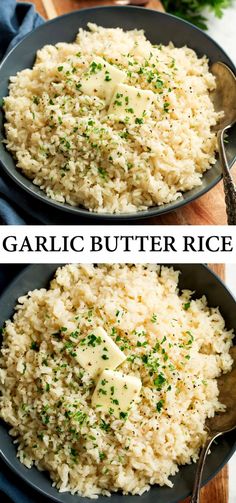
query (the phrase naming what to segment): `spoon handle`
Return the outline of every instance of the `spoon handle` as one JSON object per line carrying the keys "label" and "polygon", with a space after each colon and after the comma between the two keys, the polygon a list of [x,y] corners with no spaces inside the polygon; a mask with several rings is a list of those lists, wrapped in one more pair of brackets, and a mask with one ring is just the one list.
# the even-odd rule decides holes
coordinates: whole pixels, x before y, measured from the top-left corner
{"label": "spoon handle", "polygon": [[219,155],[222,168],[223,180],[225,196],[226,208],[228,220],[228,225],[236,225],[236,187],[230,172],[224,146],[224,137],[225,129],[219,131],[217,136],[219,149]]}
{"label": "spoon handle", "polygon": [[203,470],[207,455],[209,449],[215,437],[213,436],[208,436],[202,449],[200,453],[199,459],[197,465],[196,473],[195,477],[193,490],[192,495],[190,502],[191,503],[199,503],[200,501],[200,493],[201,485]]}

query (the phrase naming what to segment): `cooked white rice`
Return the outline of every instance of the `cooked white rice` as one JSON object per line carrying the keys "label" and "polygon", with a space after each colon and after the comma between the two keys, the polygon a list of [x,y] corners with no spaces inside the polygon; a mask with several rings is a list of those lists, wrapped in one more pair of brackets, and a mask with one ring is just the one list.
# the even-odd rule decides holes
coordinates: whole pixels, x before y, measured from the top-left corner
{"label": "cooked white rice", "polygon": [[[191,300],[191,291],[178,292],[178,272],[170,268],[151,265],[69,265],[58,269],[48,289],[35,290],[20,298],[12,321],[8,320],[4,329],[0,376],[2,397],[0,416],[13,427],[10,432],[16,439],[19,460],[30,468],[34,463],[41,470],[47,470],[58,489],[91,497],[120,490],[125,494],[141,494],[155,484],[172,486],[169,477],[178,471],[178,466],[195,461],[206,436],[205,419],[225,409],[218,399],[217,377],[231,369],[232,360],[229,354],[233,333],[227,330],[218,308],[208,307],[206,298]],[[142,382],[142,390],[127,419],[117,419],[90,406],[95,383],[75,360],[76,347],[80,339],[99,326],[103,327],[128,357],[120,367],[123,373],[138,376]],[[159,385],[153,384],[157,378]],[[78,338],[74,333],[79,330]]]}
{"label": "cooked white rice", "polygon": [[[189,47],[175,48],[173,44],[154,46],[145,37],[143,32],[136,30],[125,32],[121,29],[106,29],[89,23],[90,32],[80,29],[75,43],[59,43],[55,46],[47,45],[38,51],[33,69],[26,69],[11,78],[9,96],[5,98],[6,130],[6,146],[15,158],[19,169],[51,198],[62,203],[66,202],[74,206],[82,205],[90,211],[116,213],[133,212],[176,200],[184,192],[201,185],[202,175],[215,162],[216,136],[211,129],[219,117],[215,112],[209,94],[215,87],[215,80],[209,70],[207,57],[200,58]],[[84,94],[80,88],[80,78],[90,67],[97,55],[126,72],[125,83],[154,93],[154,104],[138,124],[132,118],[132,114],[127,112],[127,117],[120,121],[113,115],[108,115],[108,108],[104,99]]]}

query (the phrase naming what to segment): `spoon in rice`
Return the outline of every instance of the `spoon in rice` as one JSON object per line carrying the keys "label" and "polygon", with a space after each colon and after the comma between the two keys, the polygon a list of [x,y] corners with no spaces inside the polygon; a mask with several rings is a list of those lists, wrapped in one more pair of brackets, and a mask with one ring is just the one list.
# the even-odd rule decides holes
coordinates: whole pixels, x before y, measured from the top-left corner
{"label": "spoon in rice", "polygon": [[225,412],[218,413],[213,417],[206,421],[207,437],[204,445],[200,453],[200,456],[198,461],[192,496],[190,503],[200,503],[200,493],[203,470],[207,455],[212,442],[218,437],[231,431],[236,428],[236,345],[231,349],[230,353],[234,361],[231,372],[224,374],[217,380],[219,392],[219,401],[226,406]]}
{"label": "spoon in rice", "polygon": [[214,92],[212,92],[212,99],[216,112],[223,111],[224,115],[217,123],[212,130],[217,132],[217,136],[219,151],[219,157],[222,169],[225,198],[228,221],[228,225],[236,225],[236,187],[230,172],[225,150],[224,141],[224,136],[226,131],[235,124],[236,120],[236,77],[228,66],[221,62],[217,62],[212,64],[210,69],[216,80],[216,88]]}

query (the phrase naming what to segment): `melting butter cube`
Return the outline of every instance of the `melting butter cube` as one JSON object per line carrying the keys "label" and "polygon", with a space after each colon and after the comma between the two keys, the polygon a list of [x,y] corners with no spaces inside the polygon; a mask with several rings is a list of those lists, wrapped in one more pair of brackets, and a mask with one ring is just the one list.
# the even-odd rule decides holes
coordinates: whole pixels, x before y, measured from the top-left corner
{"label": "melting butter cube", "polygon": [[93,377],[100,373],[105,369],[113,369],[115,368],[126,360],[126,356],[124,354],[114,342],[110,336],[106,332],[103,328],[99,327],[89,333],[84,339],[82,339],[79,343],[76,349],[77,359],[80,365]]}
{"label": "melting butter cube", "polygon": [[116,88],[114,94],[112,98],[108,112],[109,115],[113,114],[119,117],[128,117],[132,120],[135,120],[137,118],[141,119],[144,117],[145,113],[151,106],[155,97],[154,93],[149,90],[144,90],[131,86],[124,84],[119,84]]}
{"label": "melting butter cube", "polygon": [[142,385],[140,378],[130,375],[126,375],[119,371],[108,370],[104,370],[100,376],[92,397],[92,406],[97,409],[109,414],[113,414],[116,418],[125,419],[132,404],[137,398],[140,392]]}
{"label": "melting butter cube", "polygon": [[80,80],[80,90],[84,93],[90,96],[94,96],[95,95],[105,100],[108,105],[111,100],[112,96],[117,85],[121,82],[123,82],[126,76],[125,72],[110,64],[103,59],[99,57],[95,57],[93,61],[90,65],[89,69]]}

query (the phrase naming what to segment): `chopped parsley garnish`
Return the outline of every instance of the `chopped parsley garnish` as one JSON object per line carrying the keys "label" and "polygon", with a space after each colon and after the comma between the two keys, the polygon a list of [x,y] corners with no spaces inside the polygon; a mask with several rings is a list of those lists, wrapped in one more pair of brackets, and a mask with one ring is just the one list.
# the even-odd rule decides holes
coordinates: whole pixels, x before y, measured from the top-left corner
{"label": "chopped parsley garnish", "polygon": [[154,380],[154,384],[158,391],[159,390],[160,390],[165,383],[166,383],[166,379],[162,373],[160,373]]}
{"label": "chopped parsley garnish", "polygon": [[191,345],[194,339],[194,338],[191,332],[190,331],[186,331],[186,332],[189,336],[190,338],[188,342],[187,341],[187,345]]}
{"label": "chopped parsley garnish", "polygon": [[108,381],[105,379],[104,378],[101,382],[101,385],[104,386],[106,385]]}
{"label": "chopped parsley garnish", "polygon": [[110,358],[105,354],[104,354],[101,356],[103,360],[107,360]]}
{"label": "chopped parsley garnish", "polygon": [[100,167],[98,168],[98,172],[102,179],[103,178],[105,181],[107,178],[107,171],[104,169]]}
{"label": "chopped parsley garnish", "polygon": [[102,418],[100,425],[100,428],[105,431],[109,431],[110,429],[110,424],[105,422]]}
{"label": "chopped parsley garnish", "polygon": [[46,425],[47,424],[48,424],[50,419],[49,415],[45,414],[42,413],[42,418],[41,416],[42,422],[42,423]]}
{"label": "chopped parsley garnish", "polygon": [[118,106],[122,106],[122,102],[118,100],[115,100],[114,103],[114,105]]}
{"label": "chopped parsley garnish", "polygon": [[102,394],[103,395],[107,395],[107,391],[102,388],[101,387],[98,391],[98,393]]}
{"label": "chopped parsley garnish", "polygon": [[126,419],[128,415],[128,413],[126,412],[120,412],[120,419]]}
{"label": "chopped parsley garnish", "polygon": [[90,73],[96,74],[94,73],[96,73],[102,69],[102,64],[100,63],[96,63],[94,60],[90,65]]}
{"label": "chopped parsley garnish", "polygon": [[86,345],[94,347],[98,346],[96,345],[101,345],[102,341],[101,337],[99,336],[95,336],[95,334],[91,333],[93,334],[90,334],[85,338],[80,341],[80,345],[82,346]]}
{"label": "chopped parsley garnish", "polygon": [[190,307],[190,302],[186,302],[188,303],[183,304],[183,308],[184,310],[188,310]]}
{"label": "chopped parsley garnish", "polygon": [[136,118],[135,121],[136,124],[143,124],[144,120],[143,122],[143,118]]}
{"label": "chopped parsley garnish", "polygon": [[73,413],[73,418],[80,424],[82,424],[85,420],[87,418],[87,414],[80,411],[77,411],[74,415]]}
{"label": "chopped parsley garnish", "polygon": [[168,113],[169,111],[170,103],[169,102],[165,102],[163,106],[163,108],[164,112]]}
{"label": "chopped parsley garnish", "polygon": [[35,350],[33,351],[38,351],[39,350],[39,346],[37,342],[33,341],[31,344],[30,349]]}
{"label": "chopped parsley garnish", "polygon": [[99,457],[101,461],[105,459],[106,457],[105,453],[103,452],[99,452]]}
{"label": "chopped parsley garnish", "polygon": [[57,68],[60,73],[63,69],[63,66],[60,66]]}
{"label": "chopped parsley garnish", "polygon": [[72,457],[77,457],[78,453],[76,449],[75,448],[71,448],[70,452]]}
{"label": "chopped parsley garnish", "polygon": [[141,342],[142,341],[137,341],[137,347],[143,347],[147,346],[148,342],[147,344],[147,341]]}
{"label": "chopped parsley garnish", "polygon": [[77,330],[73,332],[70,334],[70,337],[75,338],[77,338],[79,333],[79,331]]}
{"label": "chopped parsley garnish", "polygon": [[112,80],[112,79],[108,71],[106,71],[105,74],[105,79],[104,80],[108,82]]}
{"label": "chopped parsley garnish", "polygon": [[156,410],[159,412],[161,412],[162,408],[163,408],[164,400],[160,400],[156,405]]}

